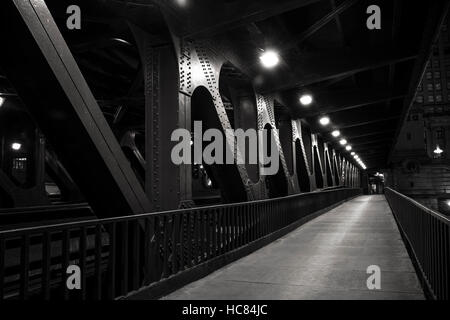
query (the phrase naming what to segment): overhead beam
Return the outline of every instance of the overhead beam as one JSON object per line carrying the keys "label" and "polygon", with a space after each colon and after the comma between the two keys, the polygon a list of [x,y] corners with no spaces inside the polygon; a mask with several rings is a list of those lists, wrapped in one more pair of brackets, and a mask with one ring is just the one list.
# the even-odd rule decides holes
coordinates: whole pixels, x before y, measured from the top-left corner
{"label": "overhead beam", "polygon": [[[396,94],[388,90],[377,91],[371,90],[354,90],[352,91],[337,93],[313,93],[315,97],[316,103],[306,111],[302,110],[298,113],[303,117],[316,117],[324,113],[328,114],[340,112],[378,104],[398,99],[404,98],[405,94]],[[294,100],[298,106],[298,95],[296,95],[297,101]]]}
{"label": "overhead beam", "polygon": [[337,7],[333,8],[330,12],[317,21],[303,32],[297,35],[293,35],[289,40],[284,42],[284,43],[280,48],[281,51],[286,51],[290,49],[295,48],[333,20],[335,20],[338,16],[338,15],[342,13],[359,1],[360,0],[347,0]]}
{"label": "overhead beam", "polygon": [[371,151],[367,154],[373,154],[381,152],[386,152],[389,150],[389,146],[385,145],[382,145],[376,144],[372,146],[365,145],[367,146],[360,147],[356,147],[353,151],[360,155],[364,161],[363,152]]}
{"label": "overhead beam", "polygon": [[395,132],[395,129],[388,129],[386,130],[376,131],[365,133],[361,133],[349,134],[344,131],[343,134],[348,139],[353,139],[369,137],[371,136],[383,134],[389,134]]}
{"label": "overhead beam", "polygon": [[[393,14],[391,28],[392,28],[391,33],[391,46],[394,46],[397,39],[399,35],[399,29],[401,14],[401,2],[399,1],[393,1]],[[391,90],[394,86],[395,72],[396,68],[395,64],[390,64],[389,66],[388,79],[388,85]],[[391,106],[391,101],[386,101],[386,105],[385,108],[387,112]]]}
{"label": "overhead beam", "polygon": [[[371,162],[375,162],[379,160],[386,160],[387,156],[387,153],[381,154],[383,153],[378,153],[380,154],[365,155],[366,162],[370,163]],[[364,162],[364,159],[363,160]]]}
{"label": "overhead beam", "polygon": [[[192,6],[187,13],[183,13],[184,8],[178,8],[177,11],[179,15],[184,17],[189,23],[180,35],[187,38],[195,38],[215,35],[224,32],[252,23],[260,21],[318,2],[320,0],[283,0],[279,1],[265,0],[256,0],[236,1],[233,3],[228,3],[220,1],[208,1],[199,2],[197,7],[193,1]],[[159,1],[161,4],[165,1]]]}
{"label": "overhead beam", "polygon": [[354,147],[366,145],[377,144],[384,143],[382,144],[392,143],[392,138],[385,138],[381,139],[369,140],[360,142],[353,140],[348,142]]}
{"label": "overhead beam", "polygon": [[377,140],[382,139],[391,139],[394,137],[391,135],[387,135],[389,134],[381,133],[383,134],[378,134],[364,137],[356,138],[352,138],[351,141],[354,142],[358,143],[359,142],[363,143],[369,141]]}
{"label": "overhead beam", "polygon": [[394,116],[392,117],[380,118],[368,121],[356,122],[350,123],[344,124],[346,123],[338,124],[337,126],[342,129],[356,127],[364,126],[370,124],[383,122],[393,120],[395,120],[399,118],[399,116]]}
{"label": "overhead beam", "polygon": [[385,48],[381,49],[353,50],[337,48],[320,52],[310,53],[306,53],[300,56],[297,61],[288,61],[289,65],[294,66],[292,71],[274,74],[263,83],[259,89],[262,93],[269,93],[301,87],[336,78],[346,77],[358,73],[383,67],[387,65],[394,64],[415,59],[418,54],[410,52],[401,52],[401,50],[388,50]]}

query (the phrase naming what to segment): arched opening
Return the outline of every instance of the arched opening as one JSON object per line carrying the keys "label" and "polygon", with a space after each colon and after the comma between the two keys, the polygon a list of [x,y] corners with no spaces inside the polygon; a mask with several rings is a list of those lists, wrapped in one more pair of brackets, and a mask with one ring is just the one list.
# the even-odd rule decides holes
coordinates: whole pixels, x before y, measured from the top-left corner
{"label": "arched opening", "polygon": [[301,192],[309,192],[311,191],[309,174],[307,169],[305,160],[305,156],[301,147],[300,139],[296,139],[295,144],[296,163],[297,177]]}
{"label": "arched opening", "polygon": [[340,178],[339,171],[338,167],[337,162],[338,161],[336,157],[334,157],[333,162],[333,169],[335,181],[335,185],[338,186],[340,185]]}
{"label": "arched opening", "polygon": [[332,172],[328,150],[325,155],[326,168],[327,184],[328,187],[332,187],[333,185],[333,177]]}
{"label": "arched opening", "polygon": [[311,133],[310,129],[306,126],[302,124],[301,130],[302,132],[302,138],[308,164],[308,166],[312,171],[312,163],[313,159],[312,154],[312,142]]}
{"label": "arched opening", "polygon": [[290,175],[294,174],[293,173],[293,154],[292,131],[292,124],[291,117],[288,111],[288,109],[275,101],[274,108],[275,119],[276,125],[279,131],[280,141],[287,167]]}
{"label": "arched opening", "polygon": [[[288,189],[287,180],[283,169],[281,165],[281,161],[278,154],[278,166],[276,174],[266,176],[266,188],[268,189],[269,197],[274,198],[286,196],[288,195]],[[278,153],[274,138],[272,128],[268,123],[264,128],[268,134],[267,145],[262,146],[266,149],[266,153],[269,158],[273,157],[274,153]]]}
{"label": "arched opening", "polygon": [[314,152],[313,150],[314,156],[314,170],[315,174],[316,186],[318,189],[322,189],[324,187],[324,183],[322,173],[322,171],[320,167],[320,159],[317,146],[314,146]]}
{"label": "arched opening", "polygon": [[[203,163],[195,163],[193,160],[192,171],[192,189],[193,199],[196,204],[201,205],[213,203],[223,203],[244,201],[247,199],[245,190],[236,164],[222,164],[214,163],[210,165]],[[204,87],[198,87],[194,92],[191,99],[191,111],[192,129],[195,121],[200,121],[202,125],[202,136],[209,129],[219,129],[222,137],[222,155],[226,155],[227,153],[231,152],[228,148],[219,118],[210,92]],[[209,144],[216,141],[203,142],[201,149],[202,153]]]}
{"label": "arched opening", "polygon": [[321,136],[317,136],[317,140],[319,156],[324,170],[325,168],[325,156],[324,158],[325,151],[324,146],[324,142]]}
{"label": "arched opening", "polygon": [[[225,63],[221,69],[219,83],[219,88],[221,96],[228,118],[233,129],[241,129],[245,131],[252,128],[256,134],[257,130],[257,111],[256,98],[251,80],[236,67],[229,63]],[[256,155],[250,155],[250,139],[246,137],[245,146],[245,150],[241,150],[245,155],[245,165],[249,178],[256,183],[259,179],[259,165],[250,161],[251,157]]]}
{"label": "arched opening", "polygon": [[345,164],[343,168],[343,175],[344,185],[347,186],[348,186],[348,164],[346,160],[344,163]]}

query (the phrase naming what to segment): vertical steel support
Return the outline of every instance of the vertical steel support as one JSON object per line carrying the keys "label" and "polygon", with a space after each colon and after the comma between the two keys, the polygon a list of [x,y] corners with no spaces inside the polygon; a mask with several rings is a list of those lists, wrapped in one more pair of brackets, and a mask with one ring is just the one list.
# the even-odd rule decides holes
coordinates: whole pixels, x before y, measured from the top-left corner
{"label": "vertical steel support", "polygon": [[187,165],[176,166],[171,159],[171,150],[176,142],[171,142],[171,135],[174,130],[180,127],[184,129],[191,119],[185,119],[186,114],[184,108],[189,101],[183,100],[180,105],[179,100],[185,98],[178,93],[178,87],[179,73],[176,52],[172,42],[165,44],[155,43],[149,34],[132,24],[131,28],[138,44],[144,69],[146,146],[146,192],[151,200],[152,211],[170,210],[178,208],[185,197],[185,179],[190,181],[191,175],[187,169]]}

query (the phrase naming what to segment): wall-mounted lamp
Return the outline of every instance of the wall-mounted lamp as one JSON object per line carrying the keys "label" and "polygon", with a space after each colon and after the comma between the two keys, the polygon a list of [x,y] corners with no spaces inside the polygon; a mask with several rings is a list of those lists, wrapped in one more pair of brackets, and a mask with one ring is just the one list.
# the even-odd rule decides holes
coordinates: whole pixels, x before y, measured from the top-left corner
{"label": "wall-mounted lamp", "polygon": [[438,146],[440,145],[437,145],[435,150],[433,152],[438,155],[442,154],[444,151]]}
{"label": "wall-mounted lamp", "polygon": [[16,143],[12,143],[11,148],[16,151],[19,151],[22,147],[23,146],[19,143],[15,142]]}

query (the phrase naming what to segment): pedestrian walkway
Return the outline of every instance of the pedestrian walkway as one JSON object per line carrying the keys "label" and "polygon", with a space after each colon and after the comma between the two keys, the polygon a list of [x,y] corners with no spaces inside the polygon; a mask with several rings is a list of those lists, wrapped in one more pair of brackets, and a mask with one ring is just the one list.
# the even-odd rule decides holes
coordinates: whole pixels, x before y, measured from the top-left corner
{"label": "pedestrian walkway", "polygon": [[[309,222],[269,245],[225,267],[198,281],[192,283],[162,299],[206,299],[223,300],[248,299],[252,300],[265,299],[273,300],[280,299],[296,300],[301,299],[424,299],[424,295],[388,204],[383,195],[359,196],[345,203]],[[381,290],[371,290],[367,289],[367,268],[372,265],[380,266],[381,272]]]}

